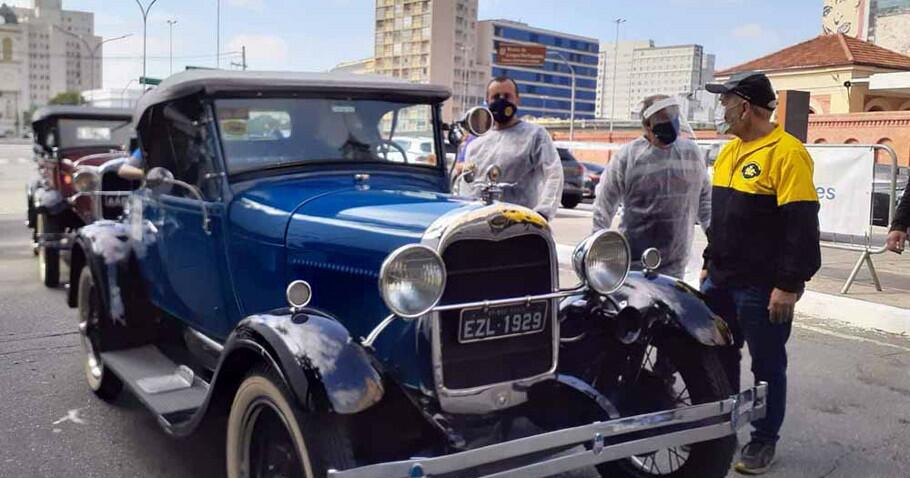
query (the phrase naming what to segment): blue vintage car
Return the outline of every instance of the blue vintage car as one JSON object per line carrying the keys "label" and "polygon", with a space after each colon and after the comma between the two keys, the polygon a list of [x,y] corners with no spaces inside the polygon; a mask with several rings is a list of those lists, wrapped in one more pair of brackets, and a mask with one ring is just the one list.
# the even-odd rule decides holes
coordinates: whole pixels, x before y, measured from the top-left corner
{"label": "blue vintage car", "polygon": [[[568,290],[559,289],[557,250],[547,220],[529,209],[496,201],[502,188],[495,168],[473,177],[480,200],[451,196],[444,158],[443,132],[455,143],[465,128],[477,136],[489,129],[489,111],[476,108],[460,122],[445,126],[440,117],[448,89],[375,77],[197,70],[174,75],[142,98],[133,117],[145,163],[144,185],[132,192],[121,220],[100,220],[81,229],[73,247],[68,305],[78,308],[86,378],[95,395],[110,401],[125,387],[148,407],[168,434],[187,436],[205,422],[221,427],[226,436],[228,477],[395,478],[434,476],[538,477],[596,465],[603,475],[724,477],[732,459],[735,429],[763,413],[764,387],[732,394],[713,348],[728,343],[729,334],[696,293],[678,281],[651,273],[659,258],[650,250],[643,272],[629,272],[632,260],[626,240],[613,230],[596,233],[577,247],[572,259],[585,284]],[[404,137],[433,138],[435,154],[416,158],[396,140]]]}

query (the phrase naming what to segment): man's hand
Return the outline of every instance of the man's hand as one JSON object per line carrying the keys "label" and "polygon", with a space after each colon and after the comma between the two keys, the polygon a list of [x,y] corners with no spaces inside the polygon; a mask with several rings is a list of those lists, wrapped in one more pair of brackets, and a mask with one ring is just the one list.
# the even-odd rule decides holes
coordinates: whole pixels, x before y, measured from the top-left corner
{"label": "man's hand", "polygon": [[702,269],[700,274],[699,277],[699,287],[703,286],[705,281],[708,277],[708,270],[706,269]]}
{"label": "man's hand", "polygon": [[772,290],[770,298],[768,309],[770,313],[770,323],[781,324],[791,322],[793,318],[795,305],[799,297],[797,293],[787,292],[776,288]]}
{"label": "man's hand", "polygon": [[904,251],[904,246],[908,239],[908,235],[906,230],[894,230],[896,231],[891,231],[887,237],[886,244],[886,248],[891,251],[900,254]]}

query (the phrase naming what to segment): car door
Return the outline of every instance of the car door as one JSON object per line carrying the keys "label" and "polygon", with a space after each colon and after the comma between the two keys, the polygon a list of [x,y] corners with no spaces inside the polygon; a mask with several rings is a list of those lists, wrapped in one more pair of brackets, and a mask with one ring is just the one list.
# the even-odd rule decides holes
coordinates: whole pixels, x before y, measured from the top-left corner
{"label": "car door", "polygon": [[164,125],[158,127],[157,136],[167,136],[152,141],[149,148],[148,169],[158,165],[170,170],[177,182],[147,196],[149,215],[154,216],[157,242],[155,253],[159,255],[161,290],[157,301],[159,306],[196,329],[216,337],[224,337],[230,328],[228,322],[229,291],[224,248],[224,209],[218,181],[221,177],[216,167],[213,143],[203,122],[196,121],[201,113],[198,105],[174,103],[163,108],[174,108],[169,114],[164,114]]}

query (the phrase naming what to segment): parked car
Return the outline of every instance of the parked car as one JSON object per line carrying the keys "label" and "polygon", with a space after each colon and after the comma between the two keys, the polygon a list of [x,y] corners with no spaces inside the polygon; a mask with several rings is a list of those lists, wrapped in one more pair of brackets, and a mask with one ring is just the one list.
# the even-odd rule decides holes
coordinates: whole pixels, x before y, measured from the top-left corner
{"label": "parked car", "polygon": [[[81,158],[98,153],[107,153],[121,148],[129,141],[131,114],[130,110],[77,106],[50,106],[37,110],[32,117],[33,143],[34,156],[39,172],[39,179],[27,185],[26,191],[27,209],[27,226],[33,230],[34,250],[38,258],[39,275],[46,286],[53,287],[59,284],[60,254],[68,249],[73,232],[92,220],[93,208],[91,198],[85,195],[80,195],[74,186],[75,162]],[[81,161],[84,166],[98,166],[111,157],[96,156]]]}
{"label": "parked car", "polygon": [[[886,227],[890,226],[889,209],[891,182],[891,165],[883,164],[876,164],[874,168],[873,193],[872,196],[872,224],[876,226]],[[899,166],[895,184],[896,189],[894,199],[894,207],[897,207],[908,183],[908,177],[910,177],[910,169]]]}
{"label": "parked car", "polygon": [[[652,272],[658,258],[650,254],[646,273],[631,272],[628,242],[616,231],[600,231],[579,245],[572,258],[586,285],[568,290],[559,289],[556,245],[548,222],[532,210],[496,201],[502,188],[494,168],[478,179],[484,202],[453,197],[444,164],[398,163],[382,156],[411,116],[434,118],[420,135],[432,137],[437,151],[442,143],[441,106],[451,93],[444,87],[360,76],[197,70],[172,75],[139,101],[134,121],[145,160],[144,185],[132,193],[123,219],[98,221],[82,228],[74,242],[68,305],[78,308],[85,374],[90,387],[99,398],[112,401],[125,386],[172,436],[189,436],[204,422],[225,423],[227,476],[370,478],[552,474],[597,464],[605,476],[627,469],[640,476],[654,475],[653,459],[670,459],[689,476],[723,477],[730,466],[737,427],[764,415],[764,385],[732,396],[714,347],[730,342],[729,332],[692,289]],[[266,113],[290,125],[287,136],[263,138],[248,136],[250,121]],[[473,132],[481,135],[491,113],[479,107],[466,119]]]}
{"label": "parked car", "polygon": [[601,175],[604,169],[604,166],[599,164],[587,162],[582,162],[582,164],[585,169],[585,177],[583,197],[591,199],[595,197],[596,189],[599,183]]}
{"label": "parked car", "polygon": [[557,148],[563,169],[564,175],[564,184],[561,201],[563,207],[571,209],[576,207],[581,201],[583,196],[584,178],[584,168],[581,163],[577,161],[568,149],[562,148]]}

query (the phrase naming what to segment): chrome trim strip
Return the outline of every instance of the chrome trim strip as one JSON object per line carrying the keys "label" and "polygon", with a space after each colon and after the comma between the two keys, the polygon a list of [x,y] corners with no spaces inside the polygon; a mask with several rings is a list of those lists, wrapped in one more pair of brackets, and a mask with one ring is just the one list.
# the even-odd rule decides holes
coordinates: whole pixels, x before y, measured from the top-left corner
{"label": "chrome trim strip", "polygon": [[457,304],[448,304],[434,307],[431,311],[438,312],[454,310],[464,308],[474,308],[491,307],[503,305],[507,305],[525,302],[529,302],[552,299],[558,299],[568,297],[576,294],[584,289],[583,287],[578,289],[556,292],[545,294],[512,298],[483,301],[470,302]]}
{"label": "chrome trim strip", "polygon": [[[630,456],[643,454],[666,448],[714,439],[733,434],[748,422],[765,416],[766,408],[767,384],[762,382],[758,386],[724,400],[698,405],[586,425],[547,433],[439,457],[383,463],[343,471],[329,470],[329,478],[408,478],[415,469],[421,469],[425,477],[470,470],[477,467],[546,451],[592,443],[592,448],[570,454],[545,458],[540,461],[497,473],[485,475],[479,478],[544,477]],[[604,447],[605,438],[614,437],[681,425],[689,425],[685,429],[636,440],[622,441]],[[722,419],[719,423],[703,423],[711,419]]]}
{"label": "chrome trim strip", "polygon": [[391,314],[382,321],[370,332],[366,338],[362,339],[361,344],[365,347],[370,348],[381,333],[386,328],[400,316],[394,315],[396,314]]}
{"label": "chrome trim strip", "polygon": [[223,345],[210,338],[206,335],[190,327],[187,327],[187,331],[190,333],[207,347],[220,354],[222,353],[224,348]]}

